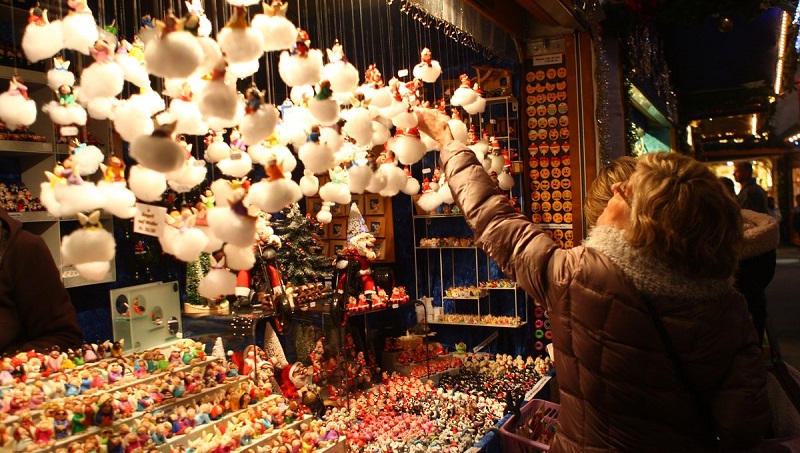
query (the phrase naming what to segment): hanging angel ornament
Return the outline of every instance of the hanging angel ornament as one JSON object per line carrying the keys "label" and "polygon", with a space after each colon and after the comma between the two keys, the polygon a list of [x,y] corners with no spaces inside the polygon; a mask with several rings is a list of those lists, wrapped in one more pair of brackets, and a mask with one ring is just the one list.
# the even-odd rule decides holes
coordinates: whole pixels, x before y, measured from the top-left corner
{"label": "hanging angel ornament", "polygon": [[217,40],[224,55],[229,64],[236,64],[250,62],[254,60],[258,60],[264,51],[264,45],[262,35],[256,30],[250,27],[247,21],[247,13],[246,6],[233,6],[232,15],[230,19],[218,34]]}
{"label": "hanging angel ornament", "polygon": [[477,83],[474,83],[473,90],[477,96],[476,100],[472,103],[463,105],[464,110],[471,115],[485,112],[486,104],[486,100],[483,96],[483,92],[482,91]]}
{"label": "hanging angel ornament", "polygon": [[273,213],[279,211],[285,207],[300,200],[303,195],[298,184],[285,175],[277,157],[273,155],[265,166],[267,177],[257,183],[253,184],[247,196],[247,202],[267,213]]}
{"label": "hanging angel ornament", "polygon": [[438,61],[432,59],[432,52],[426,47],[420,53],[421,60],[412,70],[414,78],[420,79],[427,83],[434,83],[440,77],[442,70]]}
{"label": "hanging angel ornament", "polygon": [[378,159],[379,166],[377,171],[385,175],[387,183],[385,187],[379,192],[381,196],[387,197],[391,197],[395,195],[405,188],[408,178],[404,170],[397,166],[392,152],[388,149],[384,149]]}
{"label": "hanging angel ornament", "polygon": [[99,221],[100,211],[96,210],[89,215],[78,213],[78,217],[81,227],[63,238],[61,246],[62,261],[64,265],[73,265],[82,277],[90,281],[100,281],[106,276],[110,269],[110,261],[115,257],[115,243],[113,235],[102,227]]}
{"label": "hanging angel ornament", "polygon": [[390,139],[387,144],[387,148],[393,152],[401,164],[406,165],[411,165],[419,161],[426,152],[426,148],[421,140],[419,130],[415,127],[407,129],[398,128],[394,138]]}
{"label": "hanging angel ornament", "polygon": [[339,204],[349,204],[351,200],[351,194],[349,188],[349,176],[347,171],[341,166],[337,166],[332,169],[328,170],[330,181],[328,182],[320,188],[319,193],[320,197],[325,201],[333,202]]}
{"label": "hanging angel ornament", "polygon": [[174,137],[175,122],[158,125],[152,134],[139,136],[130,144],[130,156],[143,166],[152,170],[164,173],[180,170],[185,160],[185,152]]}
{"label": "hanging angel ornament", "polygon": [[308,101],[308,107],[311,113],[318,123],[324,126],[331,126],[337,123],[339,119],[339,105],[332,97],[331,83],[327,80],[323,80],[320,84],[316,95]]}
{"label": "hanging angel ornament", "polygon": [[[119,65],[123,72],[124,79],[140,88],[146,87],[150,88],[150,80],[144,62],[143,46],[141,49],[124,39],[121,40],[114,57],[115,62]],[[140,39],[136,36],[133,42],[142,43]]]}
{"label": "hanging angel ornament", "polygon": [[320,140],[320,127],[314,126],[311,133],[308,137],[306,143],[301,146],[298,153],[298,158],[302,161],[306,168],[316,174],[325,173],[335,164],[334,152],[324,143]]}
{"label": "hanging angel ornament", "polygon": [[69,49],[78,51],[86,55],[90,54],[89,50],[99,38],[99,31],[91,10],[88,6],[86,0],[66,0],[71,11],[61,20],[61,33],[63,37],[63,47]]}
{"label": "hanging angel ornament", "polygon": [[114,108],[114,117],[113,121],[114,129],[120,135],[122,139],[131,143],[135,141],[138,137],[152,134],[155,129],[155,124],[152,118],[152,113],[150,107],[142,103],[132,102],[128,100],[124,100]]}
{"label": "hanging angel ornament", "polygon": [[270,2],[262,1],[263,13],[255,15],[252,20],[252,27],[260,32],[262,36],[265,51],[270,51],[287,50],[292,49],[295,44],[298,31],[294,24],[286,18],[288,4],[280,0],[273,0]]}
{"label": "hanging angel ornament", "polygon": [[196,25],[189,27],[195,31],[195,34],[200,37],[206,37],[210,35],[212,31],[212,24],[204,12],[204,8],[201,0],[185,0],[184,3],[186,7],[188,16],[186,23],[192,22],[196,22]]}
{"label": "hanging angel ornament", "polygon": [[168,112],[172,119],[177,122],[175,132],[177,134],[202,135],[208,131],[208,124],[204,121],[198,105],[192,101],[193,97],[193,91],[191,86],[188,82],[183,81],[178,95],[173,98],[170,102]]}
{"label": "hanging angel ornament", "polygon": [[222,160],[230,157],[231,151],[230,145],[224,141],[223,131],[209,130],[205,140],[206,149],[205,151],[204,158],[206,162],[215,163],[222,161]]}
{"label": "hanging angel ornament", "polygon": [[279,113],[273,104],[265,103],[263,98],[263,94],[256,86],[252,86],[245,91],[245,115],[240,124],[239,128],[242,135],[242,140],[245,145],[255,145],[271,136],[274,132],[279,118]]}
{"label": "hanging angel ornament", "polygon": [[450,103],[455,106],[463,106],[472,104],[477,101],[478,95],[473,89],[470,78],[467,74],[460,74],[460,86],[456,89],[451,98]]}
{"label": "hanging angel ornament", "polygon": [[80,142],[77,138],[73,138],[70,142],[68,146],[72,164],[75,171],[82,176],[89,176],[94,174],[99,169],[105,158],[101,150],[95,146]]}
{"label": "hanging angel ornament", "polygon": [[47,72],[47,83],[49,88],[55,92],[59,92],[59,88],[63,85],[73,86],[76,80],[74,73],[69,70],[71,61],[65,59],[59,54],[52,58],[53,68]]}
{"label": "hanging angel ornament", "polygon": [[164,229],[164,234],[159,239],[164,251],[174,256],[178,259],[185,262],[192,262],[199,258],[200,255],[210,240],[200,229],[195,228],[196,216],[196,211],[189,207],[184,207],[179,211],[174,211],[168,215],[166,221],[167,225]]}
{"label": "hanging angel ornament", "polygon": [[186,143],[185,138],[181,136],[178,141],[179,144],[184,151],[186,159],[180,169],[166,174],[168,184],[171,189],[179,193],[185,193],[190,191],[204,181],[207,174],[206,162],[203,160],[197,160],[191,153],[192,145]]}
{"label": "hanging angel ornament", "polygon": [[82,89],[81,94],[86,101],[96,98],[108,98],[117,96],[121,93],[124,85],[124,71],[117,63],[112,60],[113,50],[105,40],[98,39],[90,49],[90,53],[95,61],[81,72],[81,81],[80,85]]}
{"label": "hanging angel ornament", "polygon": [[323,67],[322,78],[330,82],[334,98],[341,102],[349,100],[358,87],[359,79],[359,75],[358,71],[345,57],[343,49],[337,38],[333,46],[327,50],[327,54],[329,63]]}
{"label": "hanging angel ornament", "polygon": [[64,47],[61,21],[50,22],[48,16],[48,11],[38,4],[29,10],[28,24],[25,29],[21,43],[22,48],[27,59],[32,62],[37,62],[52,57],[58,53]]}
{"label": "hanging angel ornament", "polygon": [[205,119],[211,123],[215,119],[227,121],[233,120],[237,115],[239,106],[239,96],[235,84],[229,84],[226,80],[225,76],[227,63],[222,59],[210,75],[205,76],[207,82],[198,95],[198,100],[199,110]]}
{"label": "hanging angel ornament", "polygon": [[54,167],[53,172],[45,172],[48,182],[42,183],[40,192],[43,206],[54,216],[67,216],[74,215],[80,212],[102,209],[106,204],[107,200],[93,183],[84,181],[74,167],[70,155]]}
{"label": "hanging angel ornament", "polygon": [[[371,144],[373,133],[373,122],[369,110],[364,107],[356,107],[342,111],[342,118],[346,121],[341,131],[354,140],[360,146],[367,146]],[[363,94],[357,93],[359,95],[363,98]]]}
{"label": "hanging angel ornament", "polygon": [[0,119],[10,130],[14,130],[21,126],[29,126],[35,122],[37,113],[37,107],[35,103],[28,95],[28,89],[21,76],[14,75],[9,82],[8,90],[0,95]]}
{"label": "hanging angel ornament", "polygon": [[204,56],[203,50],[196,37],[183,29],[181,21],[170,11],[163,20],[157,23],[159,35],[148,43],[145,48],[145,61],[148,72],[153,75],[166,78],[187,78],[193,74],[202,63]]}
{"label": "hanging angel ornament", "polygon": [[206,217],[210,228],[213,231],[214,235],[225,243],[229,243],[241,247],[246,247],[251,245],[256,232],[256,218],[251,215],[244,203],[244,200],[250,187],[249,181],[245,181],[242,185],[233,189],[228,200],[229,205],[223,207],[219,206],[209,209]]}
{"label": "hanging angel ornament", "polygon": [[287,51],[283,51],[280,56],[278,69],[280,77],[288,86],[305,85],[315,85],[320,82],[322,75],[323,62],[321,49],[311,49],[308,33],[304,30],[298,29],[294,50],[291,54]]}
{"label": "hanging angel ornament", "polygon": [[248,154],[237,147],[235,148],[231,147],[231,152],[229,156],[217,162],[217,166],[223,174],[237,178],[245,177],[252,169],[252,161],[249,154]]}
{"label": "hanging angel ornament", "polygon": [[115,155],[110,155],[105,162],[100,164],[100,169],[103,174],[103,179],[97,182],[97,187],[106,199],[104,210],[117,217],[126,219],[131,218],[136,214],[136,197],[134,193],[127,188],[127,184],[125,178],[125,164],[123,160]]}

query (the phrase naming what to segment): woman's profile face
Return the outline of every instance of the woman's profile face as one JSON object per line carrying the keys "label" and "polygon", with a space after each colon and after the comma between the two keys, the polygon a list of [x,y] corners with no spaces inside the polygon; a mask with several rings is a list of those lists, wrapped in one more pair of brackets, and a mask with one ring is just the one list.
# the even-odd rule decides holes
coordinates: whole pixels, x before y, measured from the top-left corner
{"label": "woman's profile face", "polygon": [[615,183],[611,186],[613,194],[612,198],[608,202],[603,212],[597,219],[597,226],[609,226],[621,229],[625,229],[629,226],[631,210],[631,201],[633,198],[633,177],[627,181]]}

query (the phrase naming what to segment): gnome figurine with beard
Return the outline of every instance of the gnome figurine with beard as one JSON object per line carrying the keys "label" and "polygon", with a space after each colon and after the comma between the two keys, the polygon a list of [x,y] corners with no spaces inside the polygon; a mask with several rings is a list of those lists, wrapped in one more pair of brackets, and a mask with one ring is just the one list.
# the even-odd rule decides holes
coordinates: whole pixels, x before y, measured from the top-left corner
{"label": "gnome figurine with beard", "polygon": [[363,218],[356,204],[351,204],[347,230],[348,236],[348,244],[344,253],[337,261],[337,268],[348,270],[339,277],[337,289],[350,294],[355,287],[360,287],[358,293],[363,292],[369,302],[377,292],[370,265],[377,257],[374,248],[376,239],[367,229]]}

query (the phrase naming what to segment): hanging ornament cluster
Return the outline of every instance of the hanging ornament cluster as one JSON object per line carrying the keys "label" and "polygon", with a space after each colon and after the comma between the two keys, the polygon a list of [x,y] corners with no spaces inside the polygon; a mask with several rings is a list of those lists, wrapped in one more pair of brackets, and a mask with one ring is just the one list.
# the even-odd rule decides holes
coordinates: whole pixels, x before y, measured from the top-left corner
{"label": "hanging ornament cluster", "polygon": [[[46,10],[33,8],[21,43],[27,58],[33,62],[52,58],[53,66],[46,76],[55,98],[41,107],[56,125],[84,126],[89,118],[111,121],[117,133],[130,144],[130,155],[136,162],[125,179],[124,164],[116,156],[105,162],[99,149],[76,142],[71,146],[70,155],[47,174],[49,181],[41,186],[43,203],[53,215],[64,216],[104,210],[120,217],[133,217],[135,201],[156,202],[167,189],[186,194],[207,179],[207,163],[215,164],[224,177],[215,180],[203,197],[204,203],[168,214],[164,234],[160,240],[165,251],[184,261],[195,261],[201,252],[225,252],[198,287],[203,296],[213,298],[234,292],[233,270],[249,269],[254,263],[253,247],[258,212],[274,213],[306,196],[320,195],[324,202],[317,220],[329,223],[331,205],[350,203],[352,193],[372,192],[391,197],[401,192],[411,195],[430,188],[413,178],[409,168],[435,147],[434,141],[418,131],[416,108],[428,106],[419,98],[423,83],[434,83],[443,71],[428,48],[423,49],[410,82],[393,78],[386,83],[375,64],[366,67],[362,84],[359,71],[348,60],[338,39],[325,51],[314,47],[309,34],[286,18],[287,4],[279,0],[262,3],[263,12],[248,18],[248,6],[257,3],[251,0],[230,0],[230,18],[214,39],[201,0],[185,1],[186,15],[179,17],[169,10],[160,21],[146,15],[137,36],[130,42],[99,29],[85,0],[67,0],[70,11],[63,19],[50,21]],[[102,271],[94,264],[113,258],[113,236],[103,237],[111,243],[85,256],[75,250],[92,250],[102,227],[89,216],[85,227],[72,234],[64,252],[88,279]],[[290,99],[278,108],[264,100],[264,93],[254,84],[239,94],[235,80],[254,75],[265,52],[280,52],[277,74],[291,90]],[[12,78],[8,91],[0,95],[0,119],[10,125],[30,125],[35,121],[37,108],[20,77]],[[465,83],[456,91],[451,102],[471,113],[481,111],[486,104],[479,92]],[[64,49],[76,50],[94,59],[76,78],[60,53]],[[206,135],[204,156],[193,153],[185,135]],[[150,76],[163,77],[163,94],[154,93],[150,86]],[[298,183],[290,178],[299,158],[306,170]],[[252,183],[247,176],[259,165],[267,177]],[[125,81],[139,88],[139,92],[122,99]],[[466,142],[466,127],[457,116],[451,122],[452,131],[462,130]],[[83,178],[103,170],[104,180],[95,183]],[[368,151],[380,145],[385,149],[376,159]],[[437,199],[453,200],[448,188]],[[328,182],[321,184],[317,175],[328,175]],[[446,181],[435,181],[446,189]]]}

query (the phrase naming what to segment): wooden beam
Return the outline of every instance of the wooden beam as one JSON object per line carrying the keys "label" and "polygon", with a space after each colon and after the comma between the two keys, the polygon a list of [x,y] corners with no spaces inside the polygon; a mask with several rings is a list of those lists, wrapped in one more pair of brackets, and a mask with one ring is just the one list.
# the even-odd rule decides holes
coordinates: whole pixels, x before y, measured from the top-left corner
{"label": "wooden beam", "polygon": [[517,40],[522,41],[525,37],[525,31],[529,17],[519,6],[511,2],[501,1],[489,1],[483,2],[471,0],[462,0],[465,4],[469,5],[495,25],[505,30]]}

